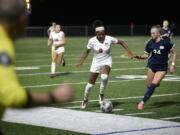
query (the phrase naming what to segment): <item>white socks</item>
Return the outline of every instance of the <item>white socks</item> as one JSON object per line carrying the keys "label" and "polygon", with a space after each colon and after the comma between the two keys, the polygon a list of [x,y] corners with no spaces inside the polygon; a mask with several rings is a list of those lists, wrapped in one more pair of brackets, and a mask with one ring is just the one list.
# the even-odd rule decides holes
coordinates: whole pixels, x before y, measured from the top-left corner
{"label": "white socks", "polygon": [[108,75],[106,74],[101,74],[101,81],[99,94],[103,94],[102,95],[104,94],[104,89],[105,91],[108,81]]}
{"label": "white socks", "polygon": [[51,74],[55,74],[56,64],[55,62],[52,62],[51,67]]}
{"label": "white socks", "polygon": [[94,85],[93,84],[87,83],[86,88],[85,86],[84,96],[84,100],[88,100],[89,95],[91,90]]}
{"label": "white socks", "polygon": [[[104,93],[104,89],[105,91],[108,81],[108,75],[106,74],[102,74],[101,77],[100,91],[99,94],[103,95]],[[85,88],[84,95],[84,100],[88,100],[89,95],[93,86],[95,85],[88,83],[87,84]]]}

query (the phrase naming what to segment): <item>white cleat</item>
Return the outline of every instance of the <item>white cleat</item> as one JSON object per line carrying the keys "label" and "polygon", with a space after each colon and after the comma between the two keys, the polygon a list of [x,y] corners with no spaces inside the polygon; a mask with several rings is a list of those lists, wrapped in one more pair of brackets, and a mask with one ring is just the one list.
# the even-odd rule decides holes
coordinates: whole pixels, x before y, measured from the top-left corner
{"label": "white cleat", "polygon": [[82,109],[86,109],[88,105],[88,100],[83,100],[81,105]]}

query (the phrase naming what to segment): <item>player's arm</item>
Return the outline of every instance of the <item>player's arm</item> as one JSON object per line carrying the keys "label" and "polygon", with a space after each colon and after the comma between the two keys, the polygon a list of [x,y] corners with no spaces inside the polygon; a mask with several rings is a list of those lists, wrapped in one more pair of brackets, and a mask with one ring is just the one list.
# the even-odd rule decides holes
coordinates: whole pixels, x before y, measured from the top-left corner
{"label": "player's arm", "polygon": [[5,107],[18,107],[18,108],[35,106],[49,104],[49,103],[60,102],[65,102],[71,100],[72,100],[73,95],[73,91],[72,87],[67,84],[63,85],[64,86],[59,87],[54,91],[50,93],[44,92],[40,93],[26,90],[21,86],[17,78],[14,65],[12,61],[14,61],[5,53],[0,53],[0,100],[0,105],[4,106]]}
{"label": "player's arm", "polygon": [[54,45],[53,44],[53,40],[52,35],[51,33],[48,39],[48,46]]}
{"label": "player's arm", "polygon": [[127,51],[128,55],[128,57],[133,58],[134,56],[133,52],[130,50],[127,44],[127,43],[122,40],[119,39],[117,43],[118,44],[119,44]]}
{"label": "player's arm", "polygon": [[83,53],[83,54],[78,62],[78,64],[76,66],[78,67],[82,65],[88,56],[90,52],[90,49],[86,48],[84,52]]}
{"label": "player's arm", "polygon": [[175,68],[177,56],[177,51],[175,47],[174,46],[171,50],[172,56],[172,62],[170,66],[170,73],[174,73],[175,72]]}
{"label": "player's arm", "polygon": [[150,46],[151,38],[147,43],[145,48],[144,53],[143,55],[137,55],[133,57],[140,60],[145,60],[149,58],[152,52],[152,50]]}
{"label": "player's arm", "polygon": [[145,60],[149,58],[150,54],[148,53],[146,53],[142,55],[137,55],[133,57],[140,60]]}

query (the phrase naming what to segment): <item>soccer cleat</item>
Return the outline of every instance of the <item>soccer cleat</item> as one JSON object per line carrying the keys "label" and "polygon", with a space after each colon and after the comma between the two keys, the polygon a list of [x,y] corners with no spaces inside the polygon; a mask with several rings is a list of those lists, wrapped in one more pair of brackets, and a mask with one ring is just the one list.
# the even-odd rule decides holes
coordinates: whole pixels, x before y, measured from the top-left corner
{"label": "soccer cleat", "polygon": [[142,101],[138,103],[137,109],[141,111],[142,111],[144,107],[144,103]]}
{"label": "soccer cleat", "polygon": [[99,104],[101,105],[103,103],[104,99],[104,94],[99,94]]}
{"label": "soccer cleat", "polygon": [[56,74],[50,74],[50,78],[55,78],[56,76]]}
{"label": "soccer cleat", "polygon": [[88,105],[88,100],[83,100],[82,104],[81,105],[82,109],[86,109]]}

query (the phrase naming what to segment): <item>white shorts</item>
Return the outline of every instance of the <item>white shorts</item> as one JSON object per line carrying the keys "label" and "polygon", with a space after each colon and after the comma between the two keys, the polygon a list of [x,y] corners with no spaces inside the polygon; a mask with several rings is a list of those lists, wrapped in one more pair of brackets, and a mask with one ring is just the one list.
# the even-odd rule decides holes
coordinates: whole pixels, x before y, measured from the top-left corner
{"label": "white shorts", "polygon": [[93,61],[90,69],[90,72],[95,73],[100,73],[102,69],[102,67],[106,65],[110,67],[111,69],[112,67],[112,59],[110,58],[107,60],[96,63],[94,62]]}
{"label": "white shorts", "polygon": [[56,49],[55,50],[55,46],[52,46],[52,51],[54,51],[58,54],[63,53],[65,52],[65,48],[64,47],[60,47]]}

